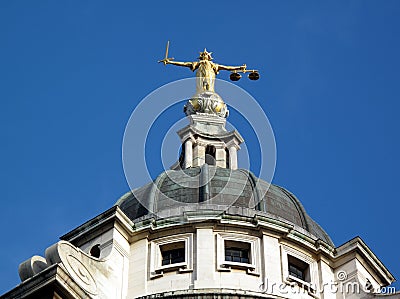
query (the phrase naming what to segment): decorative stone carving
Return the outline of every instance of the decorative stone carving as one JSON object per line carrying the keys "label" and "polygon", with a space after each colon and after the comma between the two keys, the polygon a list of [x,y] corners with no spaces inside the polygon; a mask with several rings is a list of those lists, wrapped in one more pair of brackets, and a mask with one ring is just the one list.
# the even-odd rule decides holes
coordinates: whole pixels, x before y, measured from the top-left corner
{"label": "decorative stone carving", "polygon": [[46,259],[48,265],[58,264],[62,265],[75,282],[86,292],[94,298],[123,298],[123,291],[122,286],[126,282],[124,276],[124,270],[128,262],[127,253],[120,251],[118,244],[115,243],[111,252],[106,258],[95,258],[84,252],[70,243],[65,241],[61,241],[48,248],[45,253]]}
{"label": "decorative stone carving", "polygon": [[220,117],[227,118],[229,113],[226,105],[218,94],[214,92],[208,91],[204,91],[193,96],[187,103],[184,107],[184,111],[186,115],[190,115],[200,113],[204,113],[214,115],[216,115]]}
{"label": "decorative stone carving", "polygon": [[91,257],[69,243],[64,241],[61,241],[57,243],[46,249],[46,253],[45,253],[47,262],[49,265],[57,263],[62,263],[66,269],[69,274],[73,277],[77,284],[81,287],[87,292],[93,295],[97,295],[97,285],[95,280],[89,270]]}
{"label": "decorative stone carving", "polygon": [[40,256],[35,255],[29,259],[20,264],[18,270],[21,281],[24,281],[33,276],[37,274],[48,267],[46,260],[46,259]]}

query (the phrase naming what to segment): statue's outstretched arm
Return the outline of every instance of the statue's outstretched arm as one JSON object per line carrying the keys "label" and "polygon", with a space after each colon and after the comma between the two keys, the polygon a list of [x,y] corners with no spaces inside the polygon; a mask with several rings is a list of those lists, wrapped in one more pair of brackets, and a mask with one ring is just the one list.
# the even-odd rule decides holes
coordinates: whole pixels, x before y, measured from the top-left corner
{"label": "statue's outstretched arm", "polygon": [[166,64],[170,64],[179,66],[188,67],[192,69],[194,68],[194,63],[192,62],[182,62],[170,60],[168,60],[167,59]]}
{"label": "statue's outstretched arm", "polygon": [[246,64],[241,65],[243,66],[232,66],[218,65],[218,71],[222,70],[233,71],[237,70],[238,71],[245,71],[246,69]]}

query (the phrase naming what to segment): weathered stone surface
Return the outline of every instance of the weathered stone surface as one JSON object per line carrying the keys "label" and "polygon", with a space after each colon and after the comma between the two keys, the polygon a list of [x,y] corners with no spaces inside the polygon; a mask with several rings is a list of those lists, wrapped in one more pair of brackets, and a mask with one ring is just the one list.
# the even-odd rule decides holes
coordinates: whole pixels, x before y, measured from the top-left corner
{"label": "weathered stone surface", "polygon": [[46,259],[40,256],[35,255],[29,259],[19,265],[19,269],[18,270],[21,281],[24,281],[28,279],[42,271],[46,268],[48,267],[46,260]]}

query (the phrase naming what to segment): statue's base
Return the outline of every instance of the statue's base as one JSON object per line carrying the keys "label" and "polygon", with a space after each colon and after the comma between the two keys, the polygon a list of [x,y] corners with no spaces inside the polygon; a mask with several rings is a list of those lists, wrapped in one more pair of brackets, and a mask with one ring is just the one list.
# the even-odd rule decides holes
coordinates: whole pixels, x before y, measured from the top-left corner
{"label": "statue's base", "polygon": [[187,104],[185,105],[184,110],[185,114],[189,116],[190,115],[199,113],[203,113],[212,115],[216,115],[220,117],[226,118],[228,116],[229,112],[226,105],[218,94],[214,92],[208,91],[203,91],[205,92],[198,93],[188,100]]}
{"label": "statue's base", "polygon": [[219,116],[206,113],[197,113],[187,116],[190,122],[189,127],[190,127],[202,135],[208,136],[212,136],[213,138],[226,135],[228,133],[225,127],[226,122],[225,118]]}

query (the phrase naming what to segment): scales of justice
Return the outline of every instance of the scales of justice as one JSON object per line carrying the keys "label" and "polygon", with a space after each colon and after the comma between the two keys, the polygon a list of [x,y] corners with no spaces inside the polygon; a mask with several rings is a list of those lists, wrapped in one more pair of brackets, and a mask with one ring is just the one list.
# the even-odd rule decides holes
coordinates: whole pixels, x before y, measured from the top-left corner
{"label": "scales of justice", "polygon": [[206,48],[200,54],[198,61],[186,62],[174,61],[174,58],[168,58],[169,46],[169,42],[168,40],[166,48],[165,58],[157,62],[162,63],[165,65],[170,64],[178,66],[187,67],[196,72],[196,93],[188,102],[184,107],[184,111],[187,115],[203,113],[215,115],[226,118],[228,115],[228,109],[220,96],[215,92],[214,87],[216,75],[222,70],[231,71],[230,80],[237,81],[241,79],[240,73],[249,73],[248,78],[251,80],[258,80],[260,76],[257,70],[247,70],[246,64],[239,66],[228,66],[212,62],[212,52],[207,52]]}

